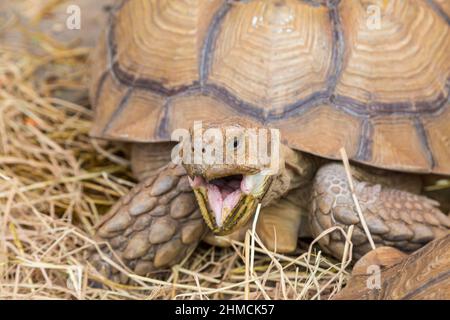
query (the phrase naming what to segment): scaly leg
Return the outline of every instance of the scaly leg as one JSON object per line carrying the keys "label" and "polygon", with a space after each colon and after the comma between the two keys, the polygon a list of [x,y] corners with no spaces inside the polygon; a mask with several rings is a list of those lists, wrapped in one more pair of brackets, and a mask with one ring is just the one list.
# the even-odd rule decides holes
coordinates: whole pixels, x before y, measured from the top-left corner
{"label": "scaly leg", "polygon": [[[392,246],[406,252],[414,251],[432,240],[449,234],[450,229],[450,219],[439,210],[437,202],[426,197],[393,188],[366,182],[354,175],[353,180],[357,197],[370,232],[374,241],[377,246]],[[336,163],[329,163],[318,170],[313,185],[311,216],[311,228],[314,236],[333,226],[347,227],[351,225],[355,225],[352,238],[353,248],[353,257],[357,258],[368,252],[371,248],[357,214],[348,184],[345,170],[343,165]],[[344,238],[341,232],[336,231],[322,238],[319,242],[324,251],[341,258],[344,248]]]}
{"label": "scaly leg", "polygon": [[[185,256],[189,249],[196,246],[205,234],[206,226],[199,211],[194,195],[190,187],[184,168],[173,164],[169,164],[154,175],[149,177],[137,185],[112,208],[109,213],[98,226],[97,235],[98,240],[107,240],[124,264],[139,275],[146,275],[153,271],[161,270],[176,264]],[[107,277],[120,282],[128,281],[120,277],[117,270],[113,270],[101,257],[98,253],[94,252],[89,258],[90,262]]]}

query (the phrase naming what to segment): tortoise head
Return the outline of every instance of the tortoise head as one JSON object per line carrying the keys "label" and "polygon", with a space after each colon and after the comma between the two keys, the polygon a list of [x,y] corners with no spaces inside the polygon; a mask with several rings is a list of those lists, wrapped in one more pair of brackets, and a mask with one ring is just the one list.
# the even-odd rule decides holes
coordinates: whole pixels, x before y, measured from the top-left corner
{"label": "tortoise head", "polygon": [[[277,130],[258,127],[245,120],[232,118],[219,123],[195,124],[190,130],[189,140],[183,142],[183,164],[189,176],[189,180],[202,214],[207,224],[216,235],[225,235],[233,232],[246,224],[253,215],[258,203],[262,201],[266,195],[275,176],[280,169],[281,164],[279,134]],[[186,157],[186,151],[190,156]]]}

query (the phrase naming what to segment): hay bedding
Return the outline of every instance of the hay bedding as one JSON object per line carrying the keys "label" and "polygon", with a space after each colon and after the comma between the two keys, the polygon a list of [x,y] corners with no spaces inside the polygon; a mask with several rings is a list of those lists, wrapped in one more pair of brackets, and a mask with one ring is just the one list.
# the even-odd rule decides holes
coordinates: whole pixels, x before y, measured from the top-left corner
{"label": "hay bedding", "polygon": [[[0,299],[215,299],[220,298],[243,299],[328,299],[344,285],[348,275],[345,269],[349,262],[330,261],[307,245],[294,256],[285,256],[267,251],[256,237],[249,233],[246,243],[233,243],[230,249],[222,249],[201,245],[187,258],[171,270],[144,278],[131,274],[120,265],[114,265],[135,281],[126,286],[105,279],[85,261],[87,251],[99,248],[93,238],[94,226],[113,203],[136,183],[130,175],[126,146],[90,139],[88,135],[92,119],[92,112],[87,102],[86,74],[89,49],[79,46],[67,46],[34,32],[33,40],[40,54],[32,54],[29,50],[4,44],[0,46]],[[91,286],[92,280],[103,284],[102,288]]]}

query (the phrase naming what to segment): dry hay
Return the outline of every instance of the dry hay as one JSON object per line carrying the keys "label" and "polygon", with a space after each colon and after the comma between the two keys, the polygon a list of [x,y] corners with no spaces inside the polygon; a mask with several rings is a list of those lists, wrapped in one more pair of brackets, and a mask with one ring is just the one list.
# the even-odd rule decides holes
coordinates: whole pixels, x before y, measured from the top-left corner
{"label": "dry hay", "polygon": [[[92,237],[95,225],[112,204],[134,185],[126,156],[125,146],[90,139],[88,133],[93,115],[87,104],[86,59],[89,49],[57,46],[40,38],[41,49],[46,53],[38,56],[16,48],[0,47],[0,299],[180,299],[184,298],[209,299],[225,298],[234,299],[322,299],[330,297],[344,285],[348,274],[345,270],[349,263],[348,259],[341,263],[329,260],[306,245],[295,256],[286,256],[267,251],[254,233],[249,232],[245,243],[234,242],[231,248],[222,249],[201,245],[182,262],[167,272],[151,278],[138,277],[122,269],[124,273],[135,280],[133,285],[125,286],[105,279],[85,261],[86,250],[98,247]],[[104,284],[102,289],[91,285],[92,279]]]}

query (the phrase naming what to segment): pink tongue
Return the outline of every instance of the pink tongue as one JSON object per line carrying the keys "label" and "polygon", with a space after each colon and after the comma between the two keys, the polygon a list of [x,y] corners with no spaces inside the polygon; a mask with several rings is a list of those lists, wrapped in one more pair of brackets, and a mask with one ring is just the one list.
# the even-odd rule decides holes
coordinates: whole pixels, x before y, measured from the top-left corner
{"label": "pink tongue", "polygon": [[236,205],[240,198],[241,192],[242,191],[238,189],[230,194],[224,199],[222,211],[227,214],[229,214],[234,207]]}
{"label": "pink tongue", "polygon": [[217,225],[220,227],[222,224],[224,219],[232,210],[239,200],[241,194],[241,190],[235,190],[234,192],[221,194],[220,188],[213,184],[207,184],[208,201],[210,206],[214,213]]}
{"label": "pink tongue", "polygon": [[215,215],[216,222],[220,227],[221,223],[221,214],[222,210],[223,202],[220,190],[216,185],[212,184],[207,184],[207,191],[209,204]]}

